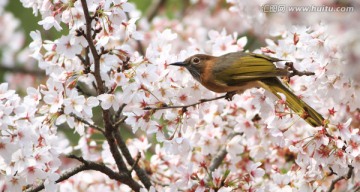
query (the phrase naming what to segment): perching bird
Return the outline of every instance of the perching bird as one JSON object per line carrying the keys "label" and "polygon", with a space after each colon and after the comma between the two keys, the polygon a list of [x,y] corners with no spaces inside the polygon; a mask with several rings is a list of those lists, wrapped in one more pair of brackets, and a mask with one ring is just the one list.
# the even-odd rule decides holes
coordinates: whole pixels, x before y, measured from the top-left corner
{"label": "perching bird", "polygon": [[241,93],[250,88],[257,87],[261,87],[271,92],[280,99],[282,97],[277,93],[283,93],[286,97],[286,103],[290,108],[307,122],[314,127],[323,125],[324,118],[320,114],[299,98],[286,87],[283,84],[277,77],[288,76],[289,74],[289,70],[275,67],[274,62],[282,61],[284,60],[258,54],[239,52],[233,52],[218,57],[202,54],[197,54],[192,56],[181,62],[172,63],[171,65],[184,67],[190,72],[193,77],[209,90],[219,93],[227,93],[231,96],[231,93]]}

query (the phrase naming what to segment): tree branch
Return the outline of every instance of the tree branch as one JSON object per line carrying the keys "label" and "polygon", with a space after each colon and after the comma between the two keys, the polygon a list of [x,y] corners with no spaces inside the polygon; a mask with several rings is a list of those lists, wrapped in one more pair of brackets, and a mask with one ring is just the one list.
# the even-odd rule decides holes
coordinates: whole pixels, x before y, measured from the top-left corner
{"label": "tree branch", "polygon": [[207,99],[202,99],[195,103],[187,105],[182,105],[168,106],[166,103],[165,106],[161,107],[146,107],[142,109],[146,110],[159,110],[168,109],[181,108],[186,111],[187,108],[190,107],[194,107],[200,104],[212,101],[221,99],[229,97],[228,96],[228,94],[225,95],[213,98]]}
{"label": "tree branch", "polygon": [[152,3],[148,9],[145,14],[148,22],[151,22],[153,19],[157,14],[162,6],[164,6],[166,2],[166,0],[153,0]]}
{"label": "tree branch", "polygon": [[130,174],[134,169],[135,167],[138,163],[141,158],[141,154],[142,153],[138,152],[136,161],[135,162],[132,166],[130,170],[129,169]]}
{"label": "tree branch", "polygon": [[[62,175],[61,175],[59,179],[54,182],[58,183],[68,179],[73,176],[80,172],[87,170],[88,170],[86,165],[84,164],[82,165],[81,165],[75,168],[70,171],[67,172]],[[42,184],[32,189],[26,191],[29,192],[35,192],[40,191],[44,189],[44,185],[42,182]]]}
{"label": "tree branch", "polygon": [[[212,160],[209,167],[209,171],[212,172],[219,167],[226,156],[228,152],[227,153],[226,146],[227,145],[224,145],[215,156]],[[228,136],[228,140],[230,140],[237,135],[241,135],[241,133],[233,133]]]}
{"label": "tree branch", "polygon": [[92,28],[91,24],[93,19],[92,19],[88,10],[88,6],[87,5],[86,0],[81,0],[82,5],[86,22],[86,32],[85,37],[89,45],[89,47],[94,58],[94,64],[95,68],[94,75],[96,80],[97,86],[99,90],[97,91],[101,94],[105,92],[100,73],[100,56],[97,51],[93,41],[92,34],[91,35]]}
{"label": "tree branch", "polygon": [[290,78],[294,76],[311,76],[316,74],[314,72],[304,71],[300,71],[295,68],[293,64],[293,62],[286,62],[285,65],[285,70],[286,68],[289,72],[288,78]]}
{"label": "tree branch", "polygon": [[115,127],[115,129],[127,119],[127,116],[124,116],[116,122],[114,123],[113,127]]}
{"label": "tree branch", "polygon": [[[136,191],[140,191],[142,187],[136,182],[126,173],[117,173],[112,170],[106,166],[95,162],[89,161],[84,160],[82,157],[78,157],[74,155],[70,155],[67,157],[75,159],[83,163],[83,164],[61,175],[59,179],[54,182],[58,183],[68,179],[73,176],[83,171],[89,170],[93,170],[101,172],[108,176],[111,179],[113,179],[125,184],[132,188],[132,190]],[[45,187],[43,182],[42,184],[32,189],[26,191],[29,192],[35,192],[43,190]]]}
{"label": "tree branch", "polygon": [[19,73],[32,75],[41,76],[45,76],[45,72],[41,70],[36,70],[28,69],[24,67],[16,66],[12,67],[1,65],[0,66],[0,71],[4,71],[14,73]]}
{"label": "tree branch", "polygon": [[95,128],[94,129],[99,131],[103,134],[105,135],[104,129],[96,125],[91,123],[80,117],[79,117],[76,115],[72,113],[69,115],[75,118],[75,119],[91,127],[91,128]]}
{"label": "tree branch", "polygon": [[126,160],[129,165],[133,165],[133,168],[141,181],[148,190],[151,186],[152,185],[148,176],[145,171],[141,168],[139,166],[136,162],[132,157],[120,133],[119,129],[115,129],[114,132],[114,137],[116,138],[117,144]]}
{"label": "tree branch", "polygon": [[115,120],[114,121],[118,120],[120,117],[123,111],[126,106],[126,105],[124,102],[119,108],[115,115]]}
{"label": "tree branch", "polygon": [[349,169],[347,173],[347,174],[344,175],[339,177],[332,181],[330,186],[327,192],[332,192],[334,190],[335,186],[337,183],[338,182],[344,179],[346,180],[350,179],[353,173],[354,167],[352,165],[348,165]]}
{"label": "tree branch", "polygon": [[210,172],[212,172],[219,167],[226,156],[227,154],[226,146],[222,147],[212,160],[209,167]]}
{"label": "tree branch", "polygon": [[105,165],[83,159],[82,157],[78,157],[74,155],[70,155],[67,157],[76,159],[83,163],[85,165],[86,165],[92,169],[88,169],[90,170],[94,170],[99,171],[105,174],[111,179],[113,179],[121,182],[127,185],[135,191],[140,191],[140,188],[142,188],[141,184],[140,186],[136,181],[135,182],[129,173],[128,172],[120,173],[115,172],[111,169],[106,166]]}
{"label": "tree branch", "polygon": [[[91,17],[88,8],[86,0],[81,0],[81,2],[83,9],[86,22],[86,32],[85,37],[89,45],[90,50],[93,56],[94,63],[95,67],[94,75],[96,80],[98,92],[98,94],[102,94],[106,92],[104,85],[103,85],[101,76],[100,71],[100,56],[95,47],[92,35],[91,33],[92,29],[91,23],[97,15],[96,13],[94,17]],[[102,110],[103,119],[105,130],[105,131],[104,135],[109,145],[110,150],[113,157],[119,170],[119,171],[123,171],[128,172],[126,165],[121,154],[117,147],[115,139],[113,135],[114,128],[113,128],[110,117],[110,111],[108,110]]]}

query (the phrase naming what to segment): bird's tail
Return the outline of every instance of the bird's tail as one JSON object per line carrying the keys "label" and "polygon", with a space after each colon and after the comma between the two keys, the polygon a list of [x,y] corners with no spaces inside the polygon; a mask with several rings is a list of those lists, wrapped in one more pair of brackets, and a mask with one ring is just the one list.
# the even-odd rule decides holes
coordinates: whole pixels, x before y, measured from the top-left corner
{"label": "bird's tail", "polygon": [[277,93],[283,93],[286,97],[286,104],[296,113],[312,126],[315,127],[323,125],[324,118],[320,114],[307,104],[299,98],[285,86],[282,83],[278,78],[267,78],[269,79],[264,79],[260,82],[262,86],[262,87],[271,92],[275,95],[280,99],[281,99],[280,95]]}

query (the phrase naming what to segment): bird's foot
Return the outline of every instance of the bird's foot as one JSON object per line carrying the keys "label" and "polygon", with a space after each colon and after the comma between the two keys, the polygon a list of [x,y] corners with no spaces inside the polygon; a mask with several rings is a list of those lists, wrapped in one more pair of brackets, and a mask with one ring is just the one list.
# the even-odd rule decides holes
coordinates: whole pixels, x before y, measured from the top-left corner
{"label": "bird's foot", "polygon": [[293,62],[286,62],[285,65],[285,69],[290,73],[286,76],[286,80],[289,81],[290,81],[290,78],[294,76],[308,76],[315,75],[315,73],[314,72],[304,71],[300,71],[295,68]]}
{"label": "bird's foot", "polygon": [[232,91],[234,92],[227,92],[225,96],[225,99],[229,101],[232,101],[233,96],[236,94],[236,91]]}

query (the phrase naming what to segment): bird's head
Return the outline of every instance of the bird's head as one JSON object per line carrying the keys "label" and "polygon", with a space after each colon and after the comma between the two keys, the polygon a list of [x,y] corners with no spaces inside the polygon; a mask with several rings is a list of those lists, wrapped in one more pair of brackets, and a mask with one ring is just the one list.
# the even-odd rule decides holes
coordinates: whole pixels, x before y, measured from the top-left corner
{"label": "bird's head", "polygon": [[170,65],[174,66],[178,66],[185,67],[191,74],[196,80],[200,81],[200,77],[205,71],[206,70],[210,70],[209,66],[214,62],[213,60],[215,57],[209,55],[201,54],[196,54],[186,59],[182,62],[178,62],[170,64]]}

